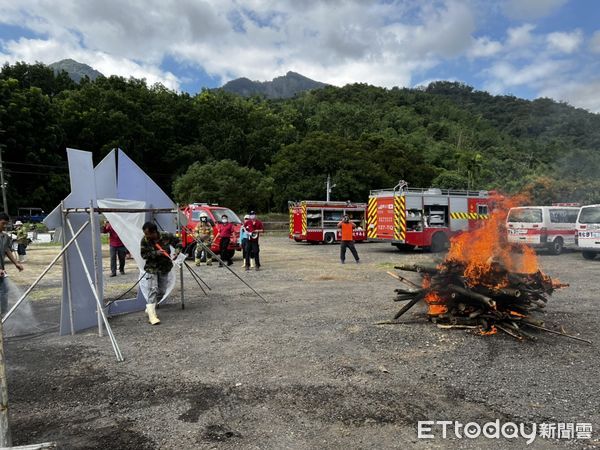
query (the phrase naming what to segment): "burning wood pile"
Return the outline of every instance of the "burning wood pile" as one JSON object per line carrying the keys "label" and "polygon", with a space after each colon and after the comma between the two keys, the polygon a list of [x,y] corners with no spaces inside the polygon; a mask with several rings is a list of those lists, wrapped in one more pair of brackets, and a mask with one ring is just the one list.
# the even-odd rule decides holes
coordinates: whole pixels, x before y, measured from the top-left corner
{"label": "burning wood pile", "polygon": [[418,272],[421,276],[421,283],[415,283],[396,273],[387,272],[405,286],[395,290],[397,294],[395,301],[407,302],[394,317],[393,323],[416,304],[423,300],[427,305],[427,314],[430,320],[442,328],[467,328],[483,335],[496,333],[501,331],[519,340],[536,339],[531,333],[535,329],[590,342],[546,327],[542,320],[531,316],[536,312],[543,312],[549,297],[555,289],[569,286],[551,278],[539,270],[536,254],[531,248],[511,245],[506,242],[503,226],[505,216],[500,209],[480,228],[453,238],[449,252],[445,259],[436,266],[402,265],[394,267],[400,271]]}

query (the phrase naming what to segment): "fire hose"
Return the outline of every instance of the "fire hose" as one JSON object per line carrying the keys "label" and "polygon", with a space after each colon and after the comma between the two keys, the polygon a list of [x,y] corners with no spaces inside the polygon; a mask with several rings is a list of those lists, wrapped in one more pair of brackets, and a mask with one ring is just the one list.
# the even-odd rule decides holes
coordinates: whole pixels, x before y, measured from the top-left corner
{"label": "fire hose", "polygon": [[250,289],[262,300],[266,303],[269,302],[261,295],[251,286],[236,273],[216,254],[208,247],[201,241],[197,241],[197,245],[199,245],[206,251],[212,255],[220,263],[226,268],[237,278],[245,285]]}

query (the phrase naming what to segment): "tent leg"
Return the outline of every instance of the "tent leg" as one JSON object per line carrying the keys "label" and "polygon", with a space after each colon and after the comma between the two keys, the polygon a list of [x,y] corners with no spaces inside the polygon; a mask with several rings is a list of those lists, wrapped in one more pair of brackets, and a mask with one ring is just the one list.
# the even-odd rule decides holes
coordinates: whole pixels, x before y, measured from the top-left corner
{"label": "tent leg", "polygon": [[[67,253],[64,253],[63,260],[63,271],[65,275],[67,300],[69,311],[69,318],[71,335],[73,336],[75,334],[74,327],[74,322],[72,302],[72,292],[70,276],[70,271],[68,255]],[[63,248],[65,248],[66,242],[66,230],[67,232],[66,221],[67,214],[65,211],[64,205],[64,201],[61,201],[60,208],[61,206],[62,230],[62,242]]]}
{"label": "tent leg", "polygon": [[[90,228],[91,232],[92,252],[93,259],[94,265],[94,276],[96,296],[100,298],[100,277],[98,263],[97,241],[98,225],[96,222],[96,217],[94,208],[93,201],[90,201]],[[103,337],[102,320],[101,313],[98,309],[97,315],[98,331],[99,337]]]}

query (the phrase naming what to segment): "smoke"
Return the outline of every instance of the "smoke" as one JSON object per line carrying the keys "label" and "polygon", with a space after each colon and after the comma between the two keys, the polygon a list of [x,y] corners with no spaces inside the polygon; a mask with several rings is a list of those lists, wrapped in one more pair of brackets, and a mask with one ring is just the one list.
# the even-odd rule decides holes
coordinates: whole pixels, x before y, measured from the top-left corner
{"label": "smoke", "polygon": [[[39,324],[34,315],[30,301],[26,300],[21,303],[21,304],[3,325],[4,337],[13,337],[40,331]],[[14,283],[9,278],[5,278],[3,283],[6,283],[8,294],[8,311],[19,300],[23,293],[23,291]]]}

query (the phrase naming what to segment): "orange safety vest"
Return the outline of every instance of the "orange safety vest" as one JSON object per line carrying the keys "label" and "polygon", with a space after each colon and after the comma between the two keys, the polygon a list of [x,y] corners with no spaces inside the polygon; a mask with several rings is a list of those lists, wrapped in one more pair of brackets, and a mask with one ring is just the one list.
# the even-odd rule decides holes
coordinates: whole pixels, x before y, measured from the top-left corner
{"label": "orange safety vest", "polygon": [[342,241],[353,241],[353,232],[354,224],[350,222],[348,223],[342,223],[341,226],[341,237]]}

